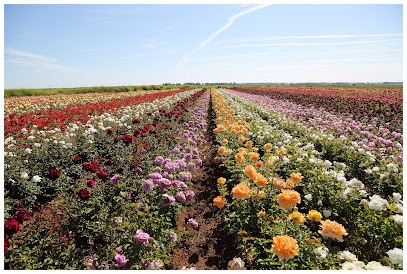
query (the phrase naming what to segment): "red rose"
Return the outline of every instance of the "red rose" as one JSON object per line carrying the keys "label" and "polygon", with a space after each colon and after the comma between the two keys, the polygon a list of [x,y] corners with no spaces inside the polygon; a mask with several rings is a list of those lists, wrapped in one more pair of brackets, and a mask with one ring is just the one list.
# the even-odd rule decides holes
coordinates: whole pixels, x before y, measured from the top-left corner
{"label": "red rose", "polygon": [[106,171],[100,170],[97,174],[98,178],[102,179],[106,179],[107,177],[108,176]]}
{"label": "red rose", "polygon": [[30,213],[26,211],[22,210],[20,211],[16,211],[15,216],[14,214],[14,218],[21,224],[22,223],[24,223],[22,222],[30,219]]}
{"label": "red rose", "polygon": [[134,137],[130,135],[126,135],[122,137],[123,142],[126,144],[128,144],[132,142],[133,138]]}
{"label": "red rose", "polygon": [[48,175],[47,173],[46,177],[52,180],[53,181],[55,181],[60,175],[60,171],[57,169],[56,168],[48,170]]}
{"label": "red rose", "polygon": [[107,131],[107,134],[112,135],[113,133],[113,131],[110,127]]}
{"label": "red rose", "polygon": [[7,235],[11,235],[15,233],[19,230],[19,224],[17,220],[13,218],[9,218],[5,223],[4,231]]}
{"label": "red rose", "polygon": [[115,144],[118,143],[119,139],[120,138],[116,137],[115,136],[114,141]]}
{"label": "red rose", "polygon": [[79,155],[75,155],[74,157],[74,161],[73,159],[74,163],[79,164],[81,163],[82,159]]}
{"label": "red rose", "polygon": [[141,134],[142,137],[145,137],[146,135],[145,131],[144,133],[143,131]]}
{"label": "red rose", "polygon": [[93,187],[95,185],[95,181],[92,179],[90,179],[87,183],[87,184],[89,187]]}
{"label": "red rose", "polygon": [[136,118],[137,119],[133,119],[132,122],[133,123],[140,123],[141,121],[140,120]]}
{"label": "red rose", "polygon": [[80,199],[86,201],[84,200],[88,200],[91,196],[88,190],[83,188],[81,188],[77,193]]}
{"label": "red rose", "polygon": [[4,256],[6,256],[6,253],[10,245],[9,240],[7,239],[5,239],[4,244]]}
{"label": "red rose", "polygon": [[134,136],[138,136],[136,135],[140,134],[140,130],[139,129],[135,129],[134,132]]}
{"label": "red rose", "polygon": [[84,162],[86,163],[83,163],[83,168],[84,166],[85,171],[89,171],[95,173],[97,172],[97,168],[98,168],[96,163],[92,162],[93,163],[88,162]]}

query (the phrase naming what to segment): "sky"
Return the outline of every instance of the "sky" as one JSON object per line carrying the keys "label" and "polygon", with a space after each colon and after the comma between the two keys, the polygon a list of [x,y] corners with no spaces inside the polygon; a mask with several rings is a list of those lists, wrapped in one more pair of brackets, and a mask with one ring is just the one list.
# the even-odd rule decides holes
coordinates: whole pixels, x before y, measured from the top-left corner
{"label": "sky", "polygon": [[63,88],[93,86],[147,85],[169,83],[204,82],[280,82],[401,82],[403,78],[403,6],[399,4],[365,4],[361,5],[345,4],[277,4],[273,5],[245,4],[158,4],[154,5],[142,4],[121,5],[85,4],[52,5],[6,4],[4,8],[4,88]]}

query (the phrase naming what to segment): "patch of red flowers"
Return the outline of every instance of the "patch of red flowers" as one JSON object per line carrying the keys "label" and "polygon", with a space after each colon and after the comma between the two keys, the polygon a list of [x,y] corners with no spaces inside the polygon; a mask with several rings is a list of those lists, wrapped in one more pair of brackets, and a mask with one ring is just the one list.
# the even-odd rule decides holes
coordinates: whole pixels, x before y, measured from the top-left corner
{"label": "patch of red flowers", "polygon": [[46,177],[53,181],[55,181],[60,175],[60,170],[59,170],[55,168],[53,169],[48,170],[48,175],[47,173]]}
{"label": "patch of red flowers", "polygon": [[81,188],[77,193],[80,199],[84,201],[89,199],[91,196],[90,192],[86,189],[85,188]]}
{"label": "patch of red flowers", "polygon": [[4,224],[4,232],[8,235],[12,235],[17,232],[18,232],[19,228],[19,222],[14,218],[9,218]]}

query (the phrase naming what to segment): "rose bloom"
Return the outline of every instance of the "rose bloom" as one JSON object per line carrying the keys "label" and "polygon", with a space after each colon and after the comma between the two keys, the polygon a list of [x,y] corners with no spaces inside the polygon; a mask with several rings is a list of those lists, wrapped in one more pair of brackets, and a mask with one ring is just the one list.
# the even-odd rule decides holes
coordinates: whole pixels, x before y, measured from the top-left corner
{"label": "rose bloom", "polygon": [[285,151],[282,149],[278,149],[277,151],[276,149],[276,153],[278,156],[282,156],[281,157],[285,155]]}
{"label": "rose bloom", "polygon": [[296,204],[301,202],[301,197],[299,193],[293,190],[287,190],[281,189],[282,193],[278,195],[277,200],[277,201],[279,204],[280,208],[286,209],[290,209],[295,206],[296,206]]}
{"label": "rose bloom", "polygon": [[254,181],[255,181],[257,173],[256,169],[252,165],[248,165],[245,167],[244,174],[247,176]]}
{"label": "rose bloom", "polygon": [[92,179],[90,179],[87,183],[87,184],[89,187],[93,187],[95,185],[95,181]]}
{"label": "rose bloom", "polygon": [[239,153],[235,155],[235,159],[237,163],[245,163],[245,157],[240,153]]}
{"label": "rose bloom", "polygon": [[250,140],[246,142],[245,146],[248,148],[252,146],[253,144],[254,143]]}
{"label": "rose bloom", "polygon": [[243,181],[237,185],[232,189],[232,194],[234,198],[239,199],[246,199],[250,197],[251,190],[249,188],[246,182]]}
{"label": "rose bloom", "polygon": [[227,139],[223,139],[222,142],[223,144],[227,144],[228,142],[228,140]]}
{"label": "rose bloom", "polygon": [[225,153],[226,148],[223,146],[221,146],[218,150],[218,154],[223,155],[224,151]]}
{"label": "rose bloom", "polygon": [[260,156],[258,153],[254,152],[252,152],[248,153],[248,154],[250,158],[250,160],[254,161],[258,161]]}
{"label": "rose bloom", "polygon": [[245,141],[245,137],[244,136],[240,136],[238,140],[239,142],[243,143]]}
{"label": "rose bloom", "polygon": [[222,177],[221,177],[217,179],[217,183],[221,185],[225,184],[226,183],[226,179]]}
{"label": "rose bloom", "polygon": [[77,193],[80,199],[86,201],[84,200],[88,200],[91,196],[88,190],[83,188],[81,188]]}
{"label": "rose bloom", "polygon": [[19,210],[15,212],[14,217],[20,224],[22,224],[24,220],[25,221],[30,219],[30,213],[26,211],[22,210]]}
{"label": "rose bloom", "polygon": [[259,217],[261,218],[265,216],[266,214],[266,212],[264,211],[260,211],[258,214]]}
{"label": "rose bloom", "polygon": [[9,218],[4,224],[4,232],[8,235],[12,235],[17,232],[18,232],[19,228],[19,222],[15,219],[13,218]]}
{"label": "rose bloom", "polygon": [[146,245],[151,238],[148,233],[146,233],[141,230],[137,230],[136,233],[136,244],[139,244]]}
{"label": "rose bloom", "polygon": [[255,147],[252,147],[252,151],[257,152],[258,152],[259,149]]}
{"label": "rose bloom", "polygon": [[215,164],[216,163],[219,163],[220,161],[220,159],[217,155],[214,159]]}
{"label": "rose bloom", "polygon": [[239,258],[234,258],[234,259],[228,262],[228,270],[246,270],[246,268],[244,266],[244,262]]}
{"label": "rose bloom", "polygon": [[285,187],[289,188],[293,188],[295,186],[293,182],[289,179],[287,179],[285,183]]}
{"label": "rose bloom", "polygon": [[262,168],[263,167],[263,163],[260,161],[258,162],[256,162],[255,165],[257,168]]}
{"label": "rose bloom", "polygon": [[298,224],[298,223],[302,223],[305,222],[305,218],[304,218],[303,214],[299,213],[301,212],[295,211],[293,213],[289,214],[289,218],[293,220],[294,220],[294,222]]}
{"label": "rose bloom", "polygon": [[256,177],[254,181],[258,187],[263,187],[267,185],[267,180],[264,176],[259,173],[258,174],[257,172]]}
{"label": "rose bloom", "polygon": [[286,185],[286,181],[282,179],[276,178],[273,177],[272,179],[271,177],[272,185],[278,189],[283,189]]}
{"label": "rose bloom", "polygon": [[106,179],[107,177],[107,172],[103,170],[100,170],[97,174],[98,178],[102,179]]}
{"label": "rose bloom", "polygon": [[247,154],[247,152],[245,148],[241,147],[239,148],[238,149],[239,153],[243,155],[245,157]]}
{"label": "rose bloom", "polygon": [[223,206],[227,203],[224,201],[223,201],[221,196],[217,196],[217,197],[213,199],[214,205],[218,207],[219,208],[225,207]]}
{"label": "rose bloom", "polygon": [[322,214],[319,212],[315,210],[310,210],[307,216],[308,220],[319,222],[320,222],[322,218]]}
{"label": "rose bloom", "polygon": [[318,234],[319,233],[324,237],[329,237],[334,238],[341,242],[343,241],[343,236],[347,236],[348,234],[345,229],[342,225],[334,221],[328,220],[324,220],[326,221],[321,221],[322,230],[318,230]]}
{"label": "rose bloom", "polygon": [[195,229],[198,227],[198,224],[195,219],[192,218],[188,220],[187,225],[191,226],[194,230]]}
{"label": "rose bloom", "polygon": [[301,173],[297,172],[298,173],[294,173],[290,175],[291,177],[292,182],[296,184],[297,184],[301,182],[303,177]]}
{"label": "rose bloom", "polygon": [[270,143],[268,143],[264,145],[264,149],[269,150],[272,148],[272,144]]}
{"label": "rose bloom", "polygon": [[275,254],[280,258],[278,259],[283,259],[288,260],[299,254],[299,249],[297,243],[297,241],[293,238],[289,236],[285,235],[286,236],[277,236],[273,238],[273,242],[272,249]]}

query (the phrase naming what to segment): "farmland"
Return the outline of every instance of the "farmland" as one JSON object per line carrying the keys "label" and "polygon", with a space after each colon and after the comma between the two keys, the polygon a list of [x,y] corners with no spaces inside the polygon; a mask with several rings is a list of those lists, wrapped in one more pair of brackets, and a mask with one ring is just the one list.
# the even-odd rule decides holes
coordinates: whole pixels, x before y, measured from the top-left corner
{"label": "farmland", "polygon": [[187,88],[183,89],[112,91],[105,93],[90,93],[13,97],[4,100],[4,237],[6,269],[246,269],[258,270],[343,269],[403,269],[403,88],[391,88],[276,86],[271,87]]}

